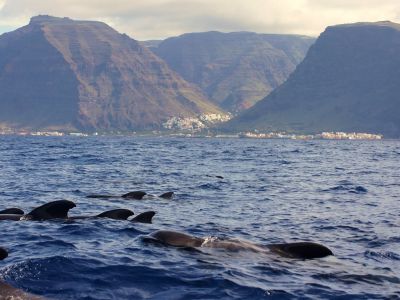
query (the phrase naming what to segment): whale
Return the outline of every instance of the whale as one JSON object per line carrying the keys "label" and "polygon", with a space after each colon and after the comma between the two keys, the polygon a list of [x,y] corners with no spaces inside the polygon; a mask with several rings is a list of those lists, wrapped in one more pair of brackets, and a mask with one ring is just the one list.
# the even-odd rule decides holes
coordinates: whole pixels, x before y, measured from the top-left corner
{"label": "whale", "polygon": [[76,206],[74,202],[67,200],[59,200],[57,201],[50,202],[33,209],[29,214],[24,214],[22,210],[15,208],[10,208],[1,211],[4,212],[0,214],[0,220],[8,220],[17,221],[28,220],[41,221],[53,219],[68,219],[68,211]]}
{"label": "whale", "polygon": [[24,211],[18,208],[9,208],[7,209],[2,210],[1,209],[0,214],[12,214],[23,215],[25,214]]}
{"label": "whale", "polygon": [[224,179],[224,177],[220,175],[206,175],[206,177],[214,177],[218,179]]}
{"label": "whale", "polygon": [[18,208],[9,208],[0,211],[0,220],[20,220],[21,216],[24,215],[24,211]]}
{"label": "whale", "polygon": [[91,194],[86,196],[86,198],[101,199],[110,199],[121,198],[129,200],[143,200],[148,199],[161,198],[171,200],[174,196],[174,192],[167,192],[160,195],[159,196],[151,195],[143,191],[132,191],[121,195],[116,195],[96,194]]}
{"label": "whale", "polygon": [[160,230],[152,233],[144,238],[145,241],[159,243],[164,245],[185,248],[200,248],[202,247],[224,249],[230,251],[237,251],[246,250],[259,253],[273,253],[283,257],[301,259],[311,259],[322,258],[327,256],[334,255],[330,249],[323,245],[312,242],[299,242],[276,244],[262,245],[258,245],[250,242],[233,239],[203,238],[194,236],[180,232],[165,230]]}
{"label": "whale", "polygon": [[16,221],[20,221],[23,215],[17,214],[0,214],[0,221],[3,220],[9,220]]}
{"label": "whale", "polygon": [[8,251],[5,249],[1,247],[0,248],[0,260],[3,260],[8,257]]}
{"label": "whale", "polygon": [[148,223],[148,224],[152,223],[152,219],[156,213],[157,212],[151,211],[143,212],[136,216],[131,219],[127,219],[135,214],[131,210],[125,209],[115,209],[113,210],[107,211],[97,215],[93,216],[74,216],[68,217],[68,220],[77,220],[93,218],[107,218],[117,220],[127,220],[134,223]]}
{"label": "whale", "polygon": [[[135,214],[130,209],[114,209],[92,216],[68,216],[69,210],[77,206],[74,202],[67,200],[59,200],[57,201],[53,201],[40,206],[34,209],[29,214],[16,214],[18,213],[10,214],[11,213],[0,214],[0,220],[4,220],[21,221],[26,220],[37,221],[41,221],[57,219],[73,220],[77,220],[93,218],[107,218],[117,220],[129,220],[127,219]],[[148,211],[140,214],[128,221],[138,223],[151,223],[153,218],[156,213],[152,211]],[[15,208],[3,210],[6,212],[17,212]]]}
{"label": "whale", "polygon": [[28,293],[16,288],[12,287],[12,286],[1,281],[0,282],[0,299],[11,300],[13,299],[18,300],[44,300],[45,298]]}
{"label": "whale", "polygon": [[[0,299],[16,299],[23,300],[43,300],[44,298],[27,293],[19,289],[17,289],[1,281],[0,282]],[[0,247],[0,260],[3,260],[8,257],[8,252],[4,248]]]}
{"label": "whale", "polygon": [[0,214],[0,220],[14,220],[12,221],[30,220],[41,221],[51,219],[64,218],[68,218],[68,211],[72,208],[76,206],[72,201],[66,200],[58,200],[60,201],[55,201],[47,203],[34,209],[28,214],[24,214],[22,210],[15,208],[11,208],[3,210]]}
{"label": "whale", "polygon": [[130,221],[136,223],[145,223],[150,224],[152,223],[152,219],[156,213],[157,212],[152,211],[148,211],[140,214],[128,221]]}
{"label": "whale", "polygon": [[134,215],[133,211],[132,211],[128,209],[114,209],[112,210],[106,211],[97,215],[91,216],[68,216],[67,218],[70,220],[77,220],[93,218],[108,218],[116,220],[126,220],[130,217]]}
{"label": "whale", "polygon": [[162,194],[158,197],[165,199],[172,199],[174,196],[175,195],[174,192],[167,192]]}
{"label": "whale", "polygon": [[146,192],[142,191],[134,191],[122,195],[121,198],[129,199],[142,200],[147,194]]}
{"label": "whale", "polygon": [[71,209],[77,206],[74,202],[67,200],[59,200],[57,201],[53,201],[40,206],[34,209],[29,213],[22,216],[20,220],[27,220],[42,221],[54,219],[68,219],[68,213],[70,209]]}
{"label": "whale", "polygon": [[97,194],[91,194],[86,196],[86,198],[102,199],[121,198],[127,199],[142,200],[147,194],[146,192],[142,191],[131,191],[133,192],[129,192],[122,195],[117,195]]}

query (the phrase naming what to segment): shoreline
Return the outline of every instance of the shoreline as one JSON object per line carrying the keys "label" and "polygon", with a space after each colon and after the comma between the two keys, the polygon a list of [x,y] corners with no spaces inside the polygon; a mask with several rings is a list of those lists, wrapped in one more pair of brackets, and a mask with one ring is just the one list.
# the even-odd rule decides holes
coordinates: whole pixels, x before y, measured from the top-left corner
{"label": "shoreline", "polygon": [[258,133],[245,133],[227,134],[209,133],[205,134],[201,133],[165,132],[160,131],[144,132],[115,132],[93,133],[73,132],[41,131],[39,132],[0,132],[0,136],[40,137],[110,137],[159,137],[182,138],[221,138],[244,139],[275,140],[339,140],[399,140],[399,138],[387,138],[380,134],[360,133],[352,132],[348,133],[344,132],[325,132],[317,134],[290,134],[282,132]]}

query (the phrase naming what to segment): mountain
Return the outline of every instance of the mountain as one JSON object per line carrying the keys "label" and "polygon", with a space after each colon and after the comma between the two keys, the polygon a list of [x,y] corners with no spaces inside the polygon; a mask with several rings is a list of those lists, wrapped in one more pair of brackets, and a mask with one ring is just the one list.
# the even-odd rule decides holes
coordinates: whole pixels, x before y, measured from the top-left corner
{"label": "mountain", "polygon": [[158,47],[158,45],[163,41],[161,40],[149,40],[145,41],[140,41],[140,43],[144,46],[149,48],[153,48]]}
{"label": "mountain", "polygon": [[361,23],[333,26],[326,29],[310,49],[306,57],[286,82],[252,108],[226,124],[225,128],[236,131],[259,129],[263,131],[289,131],[313,133],[325,131],[364,132],[383,134],[388,137],[400,137],[400,25],[386,21],[374,23]]}
{"label": "mountain", "polygon": [[100,130],[130,130],[159,128],[163,122],[172,117],[190,117],[205,113],[220,113],[220,109],[210,102],[200,89],[182,79],[179,75],[170,69],[167,64],[138,42],[100,22],[86,21],[75,21],[68,18],[58,18],[46,16],[39,16],[31,19],[28,25],[17,30],[0,36],[0,124],[16,127],[41,129]]}
{"label": "mountain", "polygon": [[259,34],[248,32],[223,33],[219,32],[205,32],[203,33],[191,33],[164,40],[157,46],[151,48],[155,53],[167,62],[170,67],[188,81],[197,84],[214,102],[224,109],[234,112],[248,108],[263,98],[275,88],[284,82],[293,71],[298,63],[302,61],[309,47],[315,40],[309,37],[292,35],[264,34]]}

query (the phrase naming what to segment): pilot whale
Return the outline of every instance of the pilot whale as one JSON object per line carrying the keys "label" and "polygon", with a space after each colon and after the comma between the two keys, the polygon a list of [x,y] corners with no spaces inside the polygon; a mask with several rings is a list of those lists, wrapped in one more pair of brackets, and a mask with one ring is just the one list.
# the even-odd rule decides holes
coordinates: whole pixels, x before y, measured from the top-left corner
{"label": "pilot whale", "polygon": [[[16,221],[25,220],[42,221],[56,219],[60,219],[75,220],[93,218],[108,218],[118,220],[129,220],[127,219],[135,214],[132,211],[127,209],[116,209],[104,212],[94,216],[68,216],[69,210],[77,206],[74,202],[67,200],[59,200],[57,201],[50,202],[33,209],[29,214],[23,214],[23,211],[15,208],[3,210],[0,214],[0,220],[11,220]],[[142,223],[151,223],[155,212],[151,211],[142,213],[131,219],[128,221]]]}
{"label": "pilot whale", "polygon": [[44,300],[45,298],[28,293],[21,290],[13,287],[10,285],[0,281],[0,299],[11,300],[15,299],[16,300]]}
{"label": "pilot whale", "polygon": [[260,253],[274,253],[285,257],[303,259],[311,259],[320,258],[333,255],[333,252],[325,246],[317,243],[309,242],[299,242],[278,244],[258,245],[246,241],[214,238],[203,238],[197,237],[180,232],[161,230],[151,233],[147,238],[146,236],[145,241],[155,242],[170,246],[194,248],[202,247],[226,249],[226,250],[233,251],[247,250]]}
{"label": "pilot whale", "polygon": [[[0,282],[0,299],[8,299],[13,300],[11,299],[28,300],[43,300],[44,298],[27,293],[13,287],[1,281]],[[2,260],[8,257],[8,253],[5,249],[0,247],[0,260]]]}
{"label": "pilot whale", "polygon": [[1,247],[0,248],[0,260],[3,260],[8,257],[8,254],[7,250]]}
{"label": "pilot whale", "polygon": [[143,191],[132,191],[119,196],[113,195],[96,194],[92,194],[85,196],[88,198],[106,199],[117,198],[121,198],[133,200],[137,200],[152,199],[156,198],[171,199],[174,197],[174,192],[167,192],[162,194],[158,196],[150,195]]}
{"label": "pilot whale", "polygon": [[24,211],[18,208],[9,208],[7,209],[2,210],[1,209],[0,214],[12,214],[23,215],[25,214]]}

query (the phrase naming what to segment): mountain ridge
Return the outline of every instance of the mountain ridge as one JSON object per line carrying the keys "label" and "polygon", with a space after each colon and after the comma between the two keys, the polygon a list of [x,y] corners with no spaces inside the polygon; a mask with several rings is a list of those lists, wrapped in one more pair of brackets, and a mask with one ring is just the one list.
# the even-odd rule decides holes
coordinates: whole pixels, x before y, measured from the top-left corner
{"label": "mountain ridge", "polygon": [[287,79],[289,75],[303,58],[310,45],[314,42],[314,38],[298,35],[260,34],[247,31],[226,33],[215,31],[210,32],[188,33],[179,36],[166,39],[151,49],[158,55],[167,62],[170,67],[181,75],[185,80],[197,84],[209,97],[216,104],[227,111],[236,112],[248,108],[262,98]]}
{"label": "mountain ridge", "polygon": [[287,131],[305,133],[316,133],[324,131],[335,131],[379,133],[389,137],[400,137],[400,102],[397,95],[400,94],[400,59],[397,54],[400,49],[400,25],[389,22],[379,22],[377,23],[367,23],[347,24],[327,27],[310,49],[304,61],[299,64],[295,72],[289,76],[288,80],[255,106],[222,127],[237,131],[249,130],[274,131]]}
{"label": "mountain ridge", "polygon": [[[0,117],[0,123],[7,123],[19,127],[46,128],[62,128],[88,130],[126,130],[159,128],[169,117],[191,117],[204,113],[223,113],[220,109],[208,101],[207,97],[195,86],[185,81],[176,73],[169,69],[166,63],[136,41],[124,34],[120,34],[109,26],[101,22],[93,21],[75,21],[71,19],[46,16],[38,16],[32,18],[29,24],[15,31],[0,36]],[[22,108],[23,112],[22,116],[18,115]]]}

